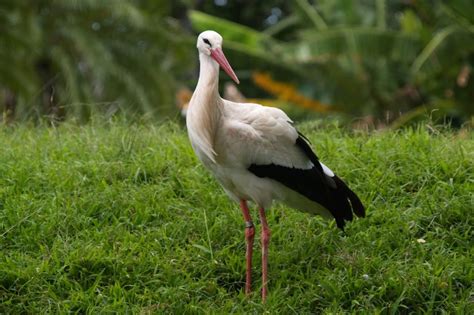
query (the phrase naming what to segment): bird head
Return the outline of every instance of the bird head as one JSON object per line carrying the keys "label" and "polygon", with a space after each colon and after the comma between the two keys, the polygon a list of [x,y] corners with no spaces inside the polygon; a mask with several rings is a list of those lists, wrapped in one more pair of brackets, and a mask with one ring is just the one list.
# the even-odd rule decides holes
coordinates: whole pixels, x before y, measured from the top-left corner
{"label": "bird head", "polygon": [[222,50],[222,44],[223,40],[221,35],[214,31],[210,30],[202,32],[198,37],[197,42],[197,47],[199,52],[213,59],[237,84],[239,84],[239,80],[236,75],[226,58]]}

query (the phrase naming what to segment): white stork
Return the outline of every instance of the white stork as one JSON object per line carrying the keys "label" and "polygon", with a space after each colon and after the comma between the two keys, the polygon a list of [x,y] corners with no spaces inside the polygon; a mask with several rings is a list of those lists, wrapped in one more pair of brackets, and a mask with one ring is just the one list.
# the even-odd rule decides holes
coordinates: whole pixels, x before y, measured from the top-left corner
{"label": "white stork", "polygon": [[205,31],[198,36],[197,42],[200,64],[199,80],[190,102],[186,119],[189,138],[195,153],[205,166],[212,172],[229,196],[240,204],[245,222],[246,254],[246,282],[245,291],[248,295],[251,290],[251,267],[253,243],[255,231],[246,201],[253,201],[258,207],[262,228],[261,236],[262,250],[262,298],[265,302],[267,295],[267,261],[270,232],[264,211],[269,209],[273,200],[277,200],[299,210],[335,219],[338,227],[342,229],[346,221],[352,221],[353,213],[362,218],[365,214],[364,207],[357,196],[347,185],[319,160],[310,147],[306,138],[296,130],[290,118],[280,109],[249,103],[236,103],[221,98],[218,91],[219,65],[238,84],[238,79],[222,51],[222,37],[214,31]]}

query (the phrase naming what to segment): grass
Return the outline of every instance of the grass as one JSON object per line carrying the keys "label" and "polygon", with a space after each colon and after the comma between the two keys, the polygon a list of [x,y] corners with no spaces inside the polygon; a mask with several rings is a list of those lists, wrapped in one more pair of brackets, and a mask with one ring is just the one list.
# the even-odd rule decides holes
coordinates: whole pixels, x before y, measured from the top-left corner
{"label": "grass", "polygon": [[258,235],[254,263],[255,292],[249,299],[242,294],[245,277],[243,222],[238,206],[231,202],[194,156],[183,128],[172,122],[158,126],[111,123],[79,127],[67,124],[58,128],[28,127],[0,128],[0,313],[179,313],[318,313],[367,312],[372,313],[443,312],[465,314],[474,313],[474,199],[474,143],[472,134],[457,135],[448,131],[434,132],[424,126],[403,131],[352,134],[333,127],[323,131],[310,122],[299,127],[312,142],[320,158],[348,182],[367,205],[367,217],[347,225],[347,237],[337,230],[334,223],[280,206],[274,207],[268,216],[272,233],[269,262],[270,294],[266,305],[261,304],[259,293],[260,279]]}

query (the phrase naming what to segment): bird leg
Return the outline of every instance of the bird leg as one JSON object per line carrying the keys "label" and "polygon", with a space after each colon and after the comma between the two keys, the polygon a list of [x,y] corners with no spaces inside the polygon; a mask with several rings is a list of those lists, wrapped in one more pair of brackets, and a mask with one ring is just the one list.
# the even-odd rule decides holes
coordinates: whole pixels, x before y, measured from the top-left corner
{"label": "bird leg", "polygon": [[252,264],[253,244],[254,240],[255,230],[250,214],[247,204],[246,200],[241,200],[240,203],[241,209],[244,217],[245,223],[245,228],[246,250],[246,282],[245,291],[246,295],[249,295],[251,291],[251,268]]}
{"label": "bird leg", "polygon": [[265,211],[263,207],[259,207],[259,214],[262,226],[261,234],[262,252],[262,299],[265,303],[268,291],[267,288],[268,277],[267,272],[268,250],[268,247],[270,239],[270,230],[268,226],[265,214]]}

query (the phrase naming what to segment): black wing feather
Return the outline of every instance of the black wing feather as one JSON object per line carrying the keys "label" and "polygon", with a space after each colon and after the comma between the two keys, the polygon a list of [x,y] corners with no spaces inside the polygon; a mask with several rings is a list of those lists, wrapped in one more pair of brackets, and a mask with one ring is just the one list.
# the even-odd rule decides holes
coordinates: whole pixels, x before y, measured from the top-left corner
{"label": "black wing feather", "polygon": [[360,217],[365,217],[365,212],[364,207],[357,196],[339,177],[335,176],[331,178],[336,185],[332,187],[328,180],[316,155],[311,148],[306,137],[304,137],[300,132],[295,144],[308,158],[315,165],[310,169],[301,169],[273,164],[259,165],[253,164],[247,169],[259,178],[269,178],[279,182],[309,199],[325,207],[332,215],[335,219],[338,227],[343,229],[346,221],[351,221],[353,218],[353,212]]}

